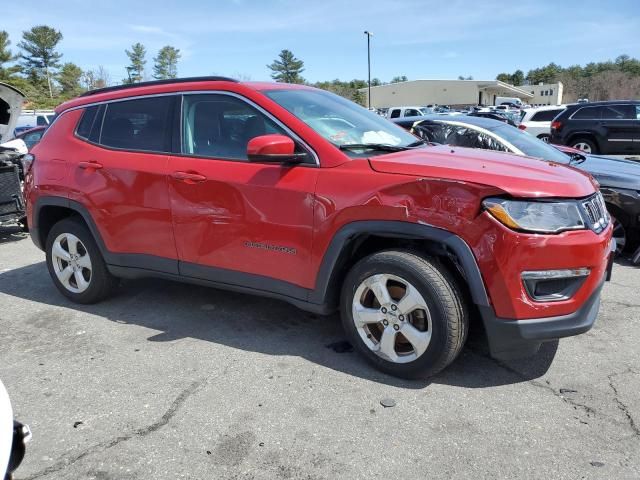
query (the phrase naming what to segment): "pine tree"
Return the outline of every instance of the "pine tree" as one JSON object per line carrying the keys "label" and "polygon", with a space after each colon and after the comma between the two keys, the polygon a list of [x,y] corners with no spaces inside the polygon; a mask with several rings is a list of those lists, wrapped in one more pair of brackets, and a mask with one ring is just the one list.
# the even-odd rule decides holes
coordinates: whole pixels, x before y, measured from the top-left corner
{"label": "pine tree", "polygon": [[63,37],[62,33],[50,27],[43,25],[33,27],[28,31],[23,32],[23,39],[17,46],[25,52],[20,54],[23,68],[28,77],[37,83],[44,76],[46,79],[50,98],[54,97],[51,78],[55,73],[56,69],[60,66],[59,61],[63,55],[54,50]]}
{"label": "pine tree", "polygon": [[61,95],[66,98],[71,98],[79,95],[82,91],[81,80],[83,77],[83,72],[81,68],[70,62],[63,64],[57,79],[61,89]]}
{"label": "pine tree", "polygon": [[271,77],[278,82],[291,83],[304,83],[305,80],[300,75],[304,70],[304,62],[296,58],[291,51],[284,49],[279,53],[279,59],[277,59],[271,64],[266,66],[272,71]]}
{"label": "pine tree", "polygon": [[180,50],[170,46],[165,46],[159,51],[157,56],[154,59],[154,79],[168,79],[177,77],[177,63],[181,56]]}
{"label": "pine tree", "polygon": [[132,45],[132,50],[125,50],[126,55],[129,57],[130,65],[126,67],[128,74],[128,78],[123,80],[123,83],[129,84],[141,82],[144,77],[144,68],[146,64],[146,48],[139,42]]}

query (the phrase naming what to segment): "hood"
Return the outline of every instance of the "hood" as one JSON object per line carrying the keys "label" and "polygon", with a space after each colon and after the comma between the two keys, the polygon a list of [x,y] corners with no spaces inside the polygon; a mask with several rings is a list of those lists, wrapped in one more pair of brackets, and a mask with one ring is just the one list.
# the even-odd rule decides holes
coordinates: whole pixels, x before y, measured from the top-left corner
{"label": "hood", "polygon": [[556,163],[504,153],[485,150],[445,146],[433,146],[369,158],[373,170],[380,172],[462,181],[496,187],[515,197],[552,197],[579,198],[593,194],[595,189],[592,179],[587,175],[575,169],[566,167]]}
{"label": "hood", "polygon": [[13,133],[20,115],[25,97],[20,91],[13,87],[4,83],[0,83],[0,143],[4,143],[13,137]]}
{"label": "hood", "polygon": [[595,177],[602,186],[636,190],[640,190],[640,162],[631,160],[603,157],[592,155],[586,155],[584,161],[573,162],[571,165],[576,168],[586,171]]}

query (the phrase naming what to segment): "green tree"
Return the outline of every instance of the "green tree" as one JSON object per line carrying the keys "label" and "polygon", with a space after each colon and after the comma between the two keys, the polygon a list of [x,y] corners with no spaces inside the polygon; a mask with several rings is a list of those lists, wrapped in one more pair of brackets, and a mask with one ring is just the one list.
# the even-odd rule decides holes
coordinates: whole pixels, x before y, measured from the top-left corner
{"label": "green tree", "polygon": [[304,78],[302,78],[301,74],[304,70],[304,62],[296,58],[291,51],[285,49],[280,52],[278,59],[274,60],[274,62],[267,66],[272,72],[271,77],[278,82],[291,83],[304,83]]}
{"label": "green tree", "polygon": [[511,84],[515,86],[521,86],[524,84],[525,80],[524,72],[523,71],[519,69],[515,71],[511,77]]}
{"label": "green tree", "polygon": [[511,81],[511,75],[507,73],[501,73],[496,76],[496,80],[506,83],[510,83]]}
{"label": "green tree", "polygon": [[180,50],[170,46],[162,47],[154,59],[154,79],[162,79],[177,78],[177,63],[181,56]]}
{"label": "green tree", "polygon": [[14,74],[20,70],[20,66],[4,66],[7,64],[14,61],[16,59],[9,47],[11,44],[7,31],[0,31],[0,81],[8,81],[13,78]]}
{"label": "green tree", "polygon": [[355,90],[352,95],[351,99],[356,103],[357,103],[362,106],[365,106],[366,99],[366,95],[361,91],[359,90]]}
{"label": "green tree", "polygon": [[83,90],[81,84],[81,80],[83,77],[83,72],[81,68],[71,62],[67,62],[61,68],[57,79],[61,89],[61,96],[68,98],[74,97],[80,94]]}
{"label": "green tree", "polygon": [[33,27],[28,31],[23,32],[23,39],[17,46],[24,51],[20,56],[23,61],[23,68],[29,77],[36,82],[43,77],[46,79],[50,98],[53,98],[52,77],[59,66],[59,61],[63,55],[55,50],[58,44],[63,38],[62,33],[50,27],[43,25]]}
{"label": "green tree", "polygon": [[390,83],[397,83],[404,82],[408,81],[408,80],[407,76],[403,75],[401,76],[397,76],[393,77]]}
{"label": "green tree", "polygon": [[131,50],[124,50],[130,61],[130,65],[126,67],[128,74],[128,78],[124,79],[122,83],[128,84],[137,83],[142,81],[144,77],[144,70],[146,63],[146,48],[140,42],[133,44]]}

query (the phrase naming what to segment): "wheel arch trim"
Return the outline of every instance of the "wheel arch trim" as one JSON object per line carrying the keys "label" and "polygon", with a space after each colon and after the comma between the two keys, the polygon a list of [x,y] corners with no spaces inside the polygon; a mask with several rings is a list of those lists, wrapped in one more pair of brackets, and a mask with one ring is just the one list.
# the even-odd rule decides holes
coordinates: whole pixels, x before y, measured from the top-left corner
{"label": "wheel arch trim", "polygon": [[491,306],[481,273],[475,258],[468,244],[459,236],[446,230],[429,225],[400,221],[355,221],[345,225],[336,232],[325,252],[317,276],[315,289],[310,292],[309,301],[315,303],[323,303],[328,302],[333,275],[340,266],[339,261],[342,254],[362,235],[370,235],[417,240],[426,240],[442,244],[449,248],[456,256],[464,273],[474,303],[481,306]]}

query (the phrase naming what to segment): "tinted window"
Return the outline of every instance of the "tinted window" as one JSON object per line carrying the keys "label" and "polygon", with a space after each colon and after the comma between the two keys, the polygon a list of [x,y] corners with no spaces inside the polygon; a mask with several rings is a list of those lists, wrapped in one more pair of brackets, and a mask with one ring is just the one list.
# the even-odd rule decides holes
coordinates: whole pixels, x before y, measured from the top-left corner
{"label": "tinted window", "polygon": [[45,116],[37,116],[36,120],[37,126],[44,126],[49,125]]}
{"label": "tinted window", "polygon": [[633,105],[610,105],[602,107],[602,119],[635,119],[636,115],[635,106]]}
{"label": "tinted window", "polygon": [[640,120],[640,105],[636,105],[635,107],[636,119]]}
{"label": "tinted window", "polygon": [[101,144],[110,147],[122,149],[158,152],[168,152],[170,144],[170,111],[174,100],[174,96],[165,96],[108,103],[106,107],[100,139]]}
{"label": "tinted window", "polygon": [[182,153],[210,157],[243,160],[247,160],[247,143],[254,137],[270,134],[277,134],[288,135],[283,129],[262,113],[244,101],[229,95],[205,94],[201,95],[185,95],[183,100]]}
{"label": "tinted window", "polygon": [[398,109],[393,109],[391,112],[390,118],[398,118],[400,115],[400,110]]}
{"label": "tinted window", "polygon": [[420,116],[421,116],[421,114],[418,110],[414,109],[406,109],[404,115],[405,117]]}
{"label": "tinted window", "polygon": [[508,142],[528,156],[539,158],[560,163],[568,163],[569,157],[552,146],[533,136],[515,127],[505,124],[491,129],[491,132],[499,137],[504,141]]}
{"label": "tinted window", "polygon": [[583,107],[578,110],[573,114],[571,118],[576,119],[600,119],[601,117],[602,107]]}
{"label": "tinted window", "polygon": [[36,132],[30,133],[24,136],[23,140],[25,143],[28,149],[29,149],[39,142],[45,130],[41,130]]}
{"label": "tinted window", "polygon": [[96,122],[97,114],[99,106],[93,106],[86,109],[85,110],[80,121],[76,130],[76,134],[84,139],[88,139],[93,128]]}
{"label": "tinted window", "polygon": [[532,116],[531,121],[552,121],[562,110],[563,109],[558,109],[556,110],[547,110],[541,111],[536,113]]}

